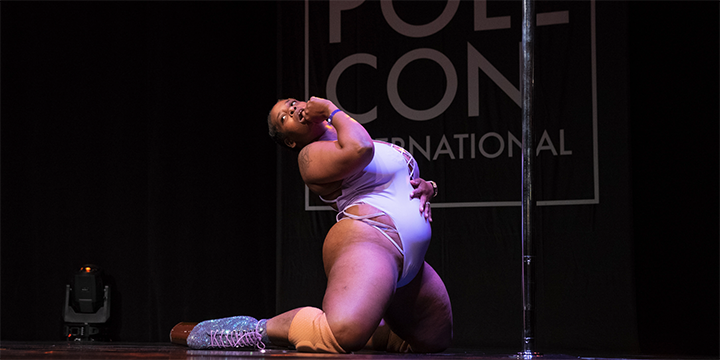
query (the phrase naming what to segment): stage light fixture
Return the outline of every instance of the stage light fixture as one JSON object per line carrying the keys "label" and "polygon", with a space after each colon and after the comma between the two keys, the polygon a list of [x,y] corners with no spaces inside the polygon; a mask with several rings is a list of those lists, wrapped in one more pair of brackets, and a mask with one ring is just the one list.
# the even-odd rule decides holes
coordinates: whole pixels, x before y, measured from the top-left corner
{"label": "stage light fixture", "polygon": [[65,304],[63,315],[65,323],[64,328],[67,341],[109,341],[108,327],[107,323],[110,317],[110,287],[104,284],[102,270],[94,265],[88,264],[83,266],[71,276],[71,284],[66,285]]}

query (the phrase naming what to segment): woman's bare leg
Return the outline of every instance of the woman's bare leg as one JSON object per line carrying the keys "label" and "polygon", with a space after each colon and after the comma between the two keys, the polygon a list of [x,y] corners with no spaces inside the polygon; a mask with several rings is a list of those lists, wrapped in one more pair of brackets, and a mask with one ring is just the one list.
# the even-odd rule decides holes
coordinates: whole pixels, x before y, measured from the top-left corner
{"label": "woman's bare leg", "polygon": [[[328,280],[327,287],[322,306],[329,326],[338,344],[347,352],[361,349],[376,330],[393,296],[399,271],[402,265],[402,256],[388,240],[375,229],[361,222],[352,220],[343,220],[334,225],[326,237],[323,249],[323,260]],[[281,346],[289,345],[288,334],[293,320],[299,309],[295,309],[272,318],[267,323],[267,333],[273,344]]]}
{"label": "woman's bare leg", "polygon": [[433,268],[426,261],[423,267],[416,277],[407,285],[398,289],[385,315],[384,320],[399,337],[408,342],[414,352],[436,352],[443,351],[451,345],[453,329],[453,321],[451,304],[444,284]]}
{"label": "woman's bare leg", "polygon": [[286,312],[267,320],[266,329],[268,337],[273,345],[278,346],[288,347],[292,345],[288,340],[288,334],[291,322],[300,309],[298,308]]}

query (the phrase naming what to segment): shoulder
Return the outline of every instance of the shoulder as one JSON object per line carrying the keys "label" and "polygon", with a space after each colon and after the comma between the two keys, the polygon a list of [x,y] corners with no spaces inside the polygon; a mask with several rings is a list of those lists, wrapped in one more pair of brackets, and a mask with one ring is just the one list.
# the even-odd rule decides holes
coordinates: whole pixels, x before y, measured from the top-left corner
{"label": "shoulder", "polygon": [[308,166],[321,152],[327,151],[336,147],[336,141],[316,141],[303,147],[299,153],[298,158],[298,162],[302,171],[304,166]]}
{"label": "shoulder", "polygon": [[302,179],[307,184],[329,184],[343,179],[365,168],[372,160],[374,152],[371,147],[370,152],[366,147],[360,148],[353,146],[341,146],[340,141],[334,140],[323,140],[310,143],[302,149],[298,155],[298,164]]}

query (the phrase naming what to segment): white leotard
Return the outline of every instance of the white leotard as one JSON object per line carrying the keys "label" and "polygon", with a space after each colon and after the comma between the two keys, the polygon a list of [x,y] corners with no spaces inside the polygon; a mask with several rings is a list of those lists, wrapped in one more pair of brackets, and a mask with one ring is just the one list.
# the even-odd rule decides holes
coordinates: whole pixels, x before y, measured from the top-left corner
{"label": "white leotard", "polygon": [[[396,287],[404,286],[414,278],[424,263],[424,259],[431,237],[431,229],[429,221],[420,213],[420,199],[410,199],[410,194],[413,190],[410,179],[418,177],[419,173],[416,162],[407,151],[395,145],[379,141],[374,141],[374,158],[364,169],[343,180],[341,188],[342,192],[334,201],[322,199],[325,203],[336,203],[339,210],[336,220],[351,219],[362,221],[374,227],[383,233],[403,255],[403,270]],[[370,205],[378,209],[379,213],[358,216],[345,212],[348,208],[362,203]],[[383,214],[388,215],[393,221],[395,228],[369,219]],[[396,243],[386,232],[398,232],[402,247]]]}

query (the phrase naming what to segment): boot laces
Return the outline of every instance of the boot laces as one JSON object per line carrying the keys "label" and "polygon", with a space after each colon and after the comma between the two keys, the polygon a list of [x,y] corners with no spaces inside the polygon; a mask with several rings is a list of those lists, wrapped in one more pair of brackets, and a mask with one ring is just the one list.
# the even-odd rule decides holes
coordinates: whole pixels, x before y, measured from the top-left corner
{"label": "boot laces", "polygon": [[229,332],[221,330],[214,330],[210,331],[210,347],[220,347],[224,348],[231,347],[237,348],[246,347],[255,347],[261,350],[264,350],[265,346],[261,340],[262,336],[260,332],[256,329],[251,331],[242,331],[234,330]]}

